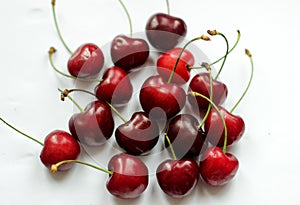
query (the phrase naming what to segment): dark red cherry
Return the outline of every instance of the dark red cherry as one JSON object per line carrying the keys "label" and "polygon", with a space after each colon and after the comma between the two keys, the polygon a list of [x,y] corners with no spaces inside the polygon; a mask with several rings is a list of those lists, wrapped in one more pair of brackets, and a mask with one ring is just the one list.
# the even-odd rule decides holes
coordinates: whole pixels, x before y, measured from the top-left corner
{"label": "dark red cherry", "polygon": [[[208,73],[202,73],[195,75],[192,79],[189,86],[190,91],[196,92],[201,94],[207,97],[208,98],[210,98],[209,91],[210,93],[210,78]],[[216,105],[220,105],[221,104],[226,100],[228,92],[227,87],[225,84],[219,81],[214,80],[212,81],[213,91],[213,101]],[[191,104],[195,104],[195,98],[196,98],[197,105],[200,110],[205,110],[209,107],[209,103],[208,101],[201,97],[196,97],[189,95],[188,99]]]}
{"label": "dark red cherry", "polygon": [[74,114],[69,121],[69,127],[70,131],[74,137],[78,139],[82,144],[90,146],[97,146],[101,145],[106,142],[106,140],[110,138],[113,132],[114,128],[114,121],[112,115],[111,108],[104,102],[99,100],[90,103],[86,107],[83,113]]}
{"label": "dark red cherry", "polygon": [[185,23],[182,19],[168,15],[169,14],[160,13],[158,13],[151,16],[146,25],[146,34],[148,39],[152,46],[160,50],[166,51],[167,50],[174,48],[177,44],[181,42],[186,35],[187,29],[187,27]]}
{"label": "dark red cherry", "polygon": [[109,192],[113,195],[120,198],[129,199],[135,198],[139,196],[144,192],[148,185],[148,169],[144,163],[138,158],[134,156],[127,154],[122,153],[114,156],[109,162],[108,166],[108,170],[112,171],[113,173],[108,180],[106,186]]}
{"label": "dark red cherry", "polygon": [[[59,162],[65,160],[76,160],[80,153],[80,147],[78,143],[74,137],[68,133],[64,131],[59,130],[55,130],[47,135],[44,141],[44,145],[40,155],[40,158],[43,164],[49,169],[51,169],[51,165]],[[72,163],[68,163],[61,166],[60,166],[58,170],[61,171],[69,169],[72,167]]]}
{"label": "dark red cherry", "polygon": [[77,49],[71,56],[68,62],[68,70],[71,75],[76,77],[85,78],[94,76],[100,72],[104,64],[104,56],[101,50],[98,46],[94,44],[88,43],[89,44],[84,44]]}
{"label": "dark red cherry", "polygon": [[141,106],[145,112],[149,114],[151,111],[151,116],[157,118],[161,118],[165,117],[170,118],[174,116],[179,113],[185,104],[186,100],[186,95],[185,91],[181,87],[176,84],[172,83],[168,83],[160,76],[150,76],[144,83],[141,88],[139,97]]}
{"label": "dark red cherry", "polygon": [[128,103],[132,95],[133,89],[132,85],[129,78],[124,70],[118,67],[114,66],[115,67],[108,68],[104,74],[102,81],[97,85],[95,89],[95,93],[98,99],[106,101],[113,104],[114,105],[120,105]]}
{"label": "dark red cherry", "polygon": [[[169,138],[177,158],[181,158],[185,157],[192,158],[199,156],[199,154],[204,152],[207,147],[205,140],[206,137],[201,128],[199,130],[198,126],[199,124],[196,118],[189,114],[181,114],[174,117],[169,123],[167,130],[167,134]],[[165,139],[165,147],[169,147],[169,142]]]}
{"label": "dark red cherry", "polygon": [[130,120],[124,124],[120,125],[116,130],[115,134],[118,145],[125,150],[128,154],[139,155],[145,153],[149,151],[156,145],[159,138],[159,129],[157,123],[153,120],[150,119],[148,114],[144,112],[137,112],[132,115]]}
{"label": "dark red cherry", "polygon": [[[224,145],[224,128],[222,120],[220,116],[216,110],[212,108],[205,122],[204,126],[208,141],[212,144],[221,147]],[[245,124],[242,118],[238,116],[234,115],[229,112],[224,108],[220,106],[218,106],[219,109],[225,121],[227,129],[227,146],[232,145],[238,141],[242,136],[244,132],[245,128]]]}
{"label": "dark red cherry", "polygon": [[200,173],[200,174],[204,181],[210,185],[215,186],[219,186],[227,184],[236,174],[239,166],[239,162],[235,156],[229,153],[223,153],[223,151],[218,147],[211,147],[206,150],[202,156],[199,167]]}
{"label": "dark red cherry", "polygon": [[194,160],[190,159],[182,159],[180,160],[167,160],[161,163],[158,167],[156,171],[156,175],[158,183],[161,189],[168,195],[175,198],[181,198],[186,196],[191,193],[197,184],[199,177],[199,173],[198,164]]}
{"label": "dark red cherry", "polygon": [[[164,53],[158,58],[157,63],[157,70],[160,75],[167,81],[169,78],[173,70],[175,64],[179,56],[182,49],[180,48],[174,48]],[[190,76],[190,69],[186,68],[189,66],[193,66],[194,64],[194,58],[192,54],[192,53],[187,50],[184,50],[176,67],[175,74],[172,80],[173,83],[185,83],[189,80]]]}
{"label": "dark red cherry", "polygon": [[124,35],[119,35],[113,39],[111,46],[111,57],[114,64],[115,65],[121,68],[127,72],[134,68],[136,68],[144,64],[148,58],[149,54],[149,48],[148,44],[145,40],[138,38],[131,38]]}

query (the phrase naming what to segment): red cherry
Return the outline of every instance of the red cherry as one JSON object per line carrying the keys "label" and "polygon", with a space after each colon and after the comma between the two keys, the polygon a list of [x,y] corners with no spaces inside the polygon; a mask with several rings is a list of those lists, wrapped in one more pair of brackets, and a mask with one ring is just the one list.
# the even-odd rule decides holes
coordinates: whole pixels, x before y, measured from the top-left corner
{"label": "red cherry", "polygon": [[236,174],[239,166],[239,162],[235,156],[229,153],[223,153],[223,152],[220,148],[216,147],[210,147],[212,148],[208,148],[202,156],[200,163],[200,174],[204,181],[210,185],[215,186],[219,186],[227,184]]}
{"label": "red cherry", "polygon": [[[210,91],[210,78],[208,73],[202,73],[195,75],[192,79],[189,86],[189,90],[195,92],[199,93],[207,97],[208,98],[210,98],[209,89]],[[228,92],[227,87],[225,84],[219,81],[214,80],[212,81],[213,91],[213,101],[216,105],[220,105],[221,104],[226,100]],[[201,97],[195,97],[191,95],[189,95],[188,99],[191,104],[193,105],[195,104],[195,100],[196,98],[197,105],[200,110],[204,110],[208,108],[209,104],[209,102]]]}
{"label": "red cherry", "polygon": [[111,57],[114,64],[115,65],[121,68],[127,72],[134,68],[136,68],[144,64],[148,58],[149,54],[149,48],[148,44],[145,40],[138,38],[133,38],[127,37],[123,35],[119,35],[113,39],[111,46]]}
{"label": "red cherry", "polygon": [[181,87],[176,84],[170,83],[166,83],[161,76],[152,76],[147,79],[142,86],[140,93],[140,97],[139,95],[141,105],[145,112],[149,114],[151,111],[151,115],[156,118],[161,118],[165,116],[168,118],[175,116],[182,109],[185,104],[186,100],[186,93]]}
{"label": "red cherry", "polygon": [[120,198],[129,199],[135,198],[139,196],[144,192],[148,185],[148,169],[144,163],[138,158],[134,156],[122,153],[114,156],[109,162],[108,166],[108,170],[112,171],[113,173],[108,180],[106,186],[109,192],[113,195]]}
{"label": "red cherry", "polygon": [[85,78],[94,76],[100,72],[104,64],[104,56],[101,50],[98,46],[94,44],[89,43],[81,46],[72,54],[68,62],[68,70],[71,75],[77,77],[81,78]]}
{"label": "red cherry", "polygon": [[[182,49],[180,48],[175,48],[173,49],[168,51],[160,56],[157,61],[157,70],[160,75],[167,81],[169,78],[173,70],[175,64],[179,56]],[[184,50],[176,67],[175,74],[172,80],[173,83],[185,83],[189,80],[190,76],[190,70],[186,68],[189,66],[193,66],[194,64],[194,58],[192,54],[188,50]]]}
{"label": "red cherry", "polygon": [[158,167],[156,171],[156,175],[158,183],[161,189],[168,195],[175,198],[181,198],[186,196],[191,193],[197,184],[199,177],[199,173],[198,164],[194,160],[190,159],[182,159],[180,160],[167,160],[161,163]]}
{"label": "red cherry", "polygon": [[118,145],[125,150],[128,154],[139,155],[145,153],[149,151],[157,144],[159,136],[159,129],[157,123],[153,120],[150,119],[148,114],[143,112],[137,112],[132,115],[130,120],[124,124],[120,125],[116,130],[115,134]]}
{"label": "red cherry", "polygon": [[97,146],[101,145],[106,142],[106,140],[110,138],[113,132],[114,128],[114,122],[111,110],[109,106],[104,102],[98,100],[90,103],[86,107],[83,113],[74,114],[69,121],[69,128],[72,135],[78,139],[82,144],[90,146]]}
{"label": "red cherry", "polygon": [[115,105],[121,105],[127,103],[130,99],[132,95],[133,89],[132,85],[129,78],[124,70],[118,67],[114,66],[115,67],[108,68],[104,74],[103,79],[96,87],[95,89],[95,93],[98,99],[106,101]]}
{"label": "red cherry", "polygon": [[[224,145],[224,126],[221,118],[218,113],[215,109],[211,109],[211,110],[205,122],[204,126],[208,141],[212,144],[221,147]],[[225,121],[227,129],[227,146],[232,145],[238,141],[242,136],[244,132],[245,128],[245,124],[242,118],[238,116],[234,115],[229,112],[224,108],[220,106],[218,106],[219,109]]]}
{"label": "red cherry", "polygon": [[[44,165],[49,169],[51,169],[51,165],[59,162],[63,160],[76,160],[80,153],[80,147],[78,143],[74,138],[73,136],[68,133],[64,131],[59,130],[55,130],[47,135],[44,142],[44,146],[41,152],[40,157],[41,160]],[[68,163],[63,165],[58,169],[61,171],[69,169],[72,167],[72,163]]]}
{"label": "red cherry", "polygon": [[[207,146],[205,142],[205,134],[200,127],[200,130],[198,127],[199,124],[196,118],[191,115],[187,114],[181,114],[174,117],[169,123],[167,130],[167,134],[169,138],[175,153],[178,158],[188,157],[191,158],[196,157],[205,150]],[[169,147],[168,141],[165,139],[165,147]]]}
{"label": "red cherry", "polygon": [[181,42],[186,35],[187,29],[187,27],[185,23],[182,19],[166,14],[162,13],[158,13],[151,16],[146,25],[146,34],[148,39],[152,46],[160,50],[164,51],[169,50],[173,48],[179,43]]}

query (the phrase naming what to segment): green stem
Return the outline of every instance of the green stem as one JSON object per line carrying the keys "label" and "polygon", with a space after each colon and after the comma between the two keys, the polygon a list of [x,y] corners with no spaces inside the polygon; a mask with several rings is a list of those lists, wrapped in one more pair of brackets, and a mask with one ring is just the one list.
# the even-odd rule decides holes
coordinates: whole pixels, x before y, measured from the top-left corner
{"label": "green stem", "polygon": [[181,51],[174,65],[171,73],[167,82],[170,83],[171,83],[172,80],[174,76],[176,69],[177,66],[182,55],[184,51],[187,47],[187,46],[193,42],[201,39],[206,41],[210,40],[207,36],[201,35],[203,36],[197,37],[189,41],[185,44],[181,50]]}
{"label": "green stem", "polygon": [[219,32],[216,34],[219,35],[223,37],[226,43],[226,53],[223,59],[223,61],[221,67],[218,72],[215,78],[215,80],[217,80],[220,74],[221,73],[225,63],[228,55],[229,53],[229,44],[227,39],[225,35]]}
{"label": "green stem", "polygon": [[[80,112],[81,112],[85,111],[83,109],[71,96],[67,95],[68,99],[77,107]],[[58,89],[61,93],[61,100],[64,101],[65,94],[66,90],[64,91],[59,88]]]}
{"label": "green stem", "polygon": [[232,108],[230,111],[231,114],[236,108],[242,100],[248,91],[250,86],[252,82],[254,70],[254,66],[253,62],[252,55],[248,49],[246,49],[245,52],[248,57],[249,57],[251,64],[251,75],[247,86],[242,95],[237,102]]}
{"label": "green stem", "polygon": [[169,145],[172,155],[173,159],[176,160],[177,160],[177,157],[175,153],[174,149],[168,136],[166,132],[165,134],[165,137]]}
{"label": "green stem", "polygon": [[67,51],[71,54],[73,53],[69,47],[68,47],[63,38],[59,28],[56,15],[55,6],[56,1],[54,0],[51,1],[52,7],[52,12],[55,25],[57,33],[62,43]]}
{"label": "green stem", "polygon": [[132,37],[133,33],[133,27],[131,18],[127,8],[126,7],[122,0],[119,0],[119,1],[125,12],[127,16],[129,22],[130,30],[130,37]]}
{"label": "green stem", "polygon": [[196,92],[192,92],[192,95],[196,96],[201,97],[209,102],[217,112],[221,119],[224,127],[224,139],[223,152],[226,153],[227,143],[227,128],[225,120],[221,113],[219,109],[210,99],[205,96],[201,94]]}
{"label": "green stem", "polygon": [[170,5],[168,0],[166,0],[167,10],[168,15],[170,15]]}
{"label": "green stem", "polygon": [[102,168],[95,165],[93,165],[89,163],[78,160],[65,160],[63,161],[62,161],[52,165],[51,167],[51,171],[54,175],[57,171],[59,166],[60,166],[66,163],[76,163],[91,167],[95,169],[99,170],[108,174],[111,175],[113,174],[113,172]]}
{"label": "green stem", "polygon": [[28,138],[41,145],[44,146],[44,144],[38,140],[26,134],[13,126],[6,121],[0,117],[0,120],[8,126],[19,133]]}
{"label": "green stem", "polygon": [[[67,98],[68,94],[70,94],[72,92],[77,91],[86,93],[91,95],[95,97],[96,97],[95,94],[89,91],[81,89],[72,89],[68,90],[66,89],[63,93],[65,98],[66,96]],[[125,124],[128,120],[126,120],[118,110],[110,103],[106,101],[105,102],[113,111]]]}
{"label": "green stem", "polygon": [[69,75],[63,72],[56,68],[55,64],[54,66],[53,58],[53,54],[57,51],[54,47],[50,47],[49,52],[48,50],[49,61],[51,66],[56,72],[65,77],[71,78],[71,79],[83,81],[88,82],[100,82],[103,80],[101,79],[85,78],[76,77],[71,75]]}
{"label": "green stem", "polygon": [[[211,69],[207,69],[209,73],[210,81],[210,98],[209,98],[212,102],[213,100],[213,92],[212,79],[213,81],[212,76]],[[211,109],[211,104],[209,104],[208,108],[205,115],[200,124],[198,127],[199,130],[204,124],[208,116]]]}

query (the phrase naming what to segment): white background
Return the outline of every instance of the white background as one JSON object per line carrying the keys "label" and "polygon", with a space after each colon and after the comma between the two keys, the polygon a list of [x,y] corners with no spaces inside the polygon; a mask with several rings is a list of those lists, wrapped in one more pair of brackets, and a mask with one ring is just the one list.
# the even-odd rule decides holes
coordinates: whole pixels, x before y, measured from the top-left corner
{"label": "white background", "polygon": [[[234,113],[243,116],[246,124],[246,131],[242,140],[230,151],[236,155],[240,162],[240,168],[236,177],[230,184],[221,188],[211,188],[200,181],[194,192],[189,196],[181,200],[175,200],[168,197],[157,186],[154,175],[150,175],[151,181],[145,193],[136,200],[125,201],[117,199],[109,194],[105,187],[107,174],[78,165],[68,172],[53,176],[39,161],[40,146],[23,137],[0,123],[0,205],[17,204],[91,204],[203,204],[207,205],[218,204],[228,205],[249,204],[299,204],[300,155],[298,150],[300,143],[298,129],[299,115],[297,103],[299,92],[297,83],[300,65],[299,58],[300,39],[299,32],[300,3],[296,0],[262,0],[244,1],[230,0],[224,1],[170,0],[171,14],[183,18],[188,26],[188,39],[205,34],[207,29],[215,29],[226,34],[232,46],[236,36],[236,30],[240,29],[242,35],[240,43],[235,51],[230,56],[221,77],[229,89],[229,96],[225,106],[231,107],[244,89],[250,74],[249,60],[244,53],[244,48],[251,49],[255,66],[254,80],[249,92]],[[63,47],[56,34],[52,17],[50,1],[32,0],[23,1],[19,0],[2,1],[0,8],[1,37],[0,42],[1,74],[0,115],[20,129],[42,141],[49,132],[55,129],[69,130],[66,123],[75,110],[70,102],[61,103],[57,87],[63,88],[75,86],[73,81],[59,76],[49,66],[47,52],[50,46],[54,46],[59,50],[54,58],[57,66],[65,70],[68,54]],[[101,46],[106,44],[119,34],[129,34],[129,27],[125,14],[117,0],[74,0],[64,1],[57,1],[57,13],[62,32],[67,42],[73,50],[83,43],[92,42]],[[167,12],[164,0],[141,1],[137,0],[124,0],[133,19],[135,32],[143,31],[148,17],[157,12]],[[219,37],[212,37],[212,42],[199,42],[195,44],[212,59],[216,59],[225,52],[224,41]],[[97,160],[105,167],[109,159],[110,147],[106,146],[100,151],[95,151]],[[158,163],[169,156],[157,156],[147,165],[153,170]],[[93,162],[84,152],[81,159]],[[128,118],[131,111],[123,111]]]}

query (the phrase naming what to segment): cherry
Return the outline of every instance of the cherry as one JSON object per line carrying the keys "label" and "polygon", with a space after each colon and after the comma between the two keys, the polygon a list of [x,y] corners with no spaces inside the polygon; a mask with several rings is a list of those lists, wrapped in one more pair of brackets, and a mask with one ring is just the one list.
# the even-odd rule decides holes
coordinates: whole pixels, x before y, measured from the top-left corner
{"label": "cherry", "polygon": [[[180,48],[174,48],[162,54],[158,59],[156,64],[158,73],[162,76],[167,80],[168,79],[179,56],[182,49]],[[192,54],[192,53],[187,50],[184,50],[177,65],[176,70],[176,74],[178,74],[174,76],[173,81],[175,83],[184,83],[188,81],[190,77],[190,70],[186,68],[189,66],[193,66],[194,62],[194,58]]]}
{"label": "cherry", "polygon": [[[74,138],[73,136],[66,132],[61,130],[55,130],[48,134],[45,139],[43,143],[32,137],[17,129],[13,126],[4,120],[5,119],[0,118],[0,120],[13,129],[24,136],[30,139],[43,146],[43,148],[40,154],[40,159],[43,164],[49,169],[51,168],[51,165],[59,162],[63,160],[76,160],[80,153],[80,147],[78,143]],[[58,171],[62,171],[70,169],[73,166],[70,164],[66,164],[58,169],[60,170]]]}
{"label": "cherry", "polygon": [[[181,158],[186,157],[191,158],[196,157],[205,150],[207,146],[205,142],[206,137],[204,131],[198,127],[199,123],[195,117],[189,114],[181,114],[174,117],[169,123],[167,130],[167,134],[169,138],[177,157]],[[165,142],[165,146],[167,147],[170,145],[166,139]]]}
{"label": "cherry", "polygon": [[161,76],[151,76],[144,82],[140,91],[139,100],[140,98],[140,103],[144,111],[149,114],[151,111],[151,115],[157,119],[165,117],[170,118],[176,115],[182,109],[185,104],[186,100],[186,96],[185,91],[181,87],[176,84],[171,83],[167,83]]}
{"label": "cherry", "polygon": [[195,187],[199,179],[199,175],[198,164],[192,159],[182,159],[178,160],[167,160],[161,163],[158,167],[156,171],[157,180],[159,185],[164,192],[168,195],[175,198],[181,198],[186,196],[190,194]]}
{"label": "cherry", "polygon": [[148,114],[144,112],[137,112],[132,115],[131,119],[124,124],[120,125],[116,130],[115,134],[118,145],[125,150],[128,154],[139,155],[145,153],[149,151],[157,144],[159,137],[159,129],[157,123],[153,120],[150,119]]}
{"label": "cherry", "polygon": [[166,160],[161,163],[157,168],[156,173],[157,180],[160,187],[166,194],[174,198],[182,198],[190,194],[195,187],[199,179],[199,173],[198,164],[194,160],[185,158],[178,160],[172,145],[166,133],[166,139],[169,144],[171,151],[173,155],[173,159]]}
{"label": "cherry", "polygon": [[124,35],[119,35],[114,38],[111,44],[111,57],[114,64],[114,65],[119,67],[123,69],[127,72],[144,64],[147,60],[149,56],[149,46],[147,42],[143,39],[139,38],[133,38],[132,35],[132,23],[131,18],[127,9],[122,1],[123,0],[119,0],[119,1],[125,12],[127,16],[129,22],[130,28],[130,37],[128,37]]}
{"label": "cherry", "polygon": [[[73,115],[69,120],[69,129],[73,136],[83,144],[89,146],[99,146],[106,142],[112,135],[114,128],[114,122],[111,110],[109,105],[105,102],[98,100],[91,102],[86,106],[84,110],[78,105],[78,103],[69,96],[70,93],[76,91],[81,91],[89,93],[91,92],[79,89],[66,89],[63,91],[61,91],[61,100],[64,100],[65,97],[68,97],[77,107],[81,112]],[[91,93],[93,96],[95,94]]]}
{"label": "cherry", "polygon": [[92,167],[99,170],[109,174],[109,177],[106,186],[107,190],[113,195],[119,198],[126,199],[130,199],[135,198],[141,195],[146,189],[148,185],[148,169],[144,163],[138,158],[134,156],[122,153],[116,155],[111,158],[108,164],[108,170],[99,167],[88,163],[77,160],[68,160],[62,161],[56,164],[53,164],[51,168],[52,173],[56,173],[57,169],[62,165],[66,163],[77,163]]}
{"label": "cherry", "polygon": [[183,41],[183,40],[186,35],[187,31],[187,27],[185,23],[182,19],[172,16],[168,14],[161,13],[157,13],[153,15],[152,15],[147,22],[146,27],[146,34],[148,39],[152,46],[160,50],[164,51],[169,50],[173,48],[178,44]]}
{"label": "cherry", "polygon": [[90,146],[97,146],[101,145],[107,141],[112,135],[114,128],[114,122],[111,110],[109,106],[103,101],[98,100],[92,102],[87,105],[83,112],[72,115],[69,121],[69,128],[72,135],[78,139],[82,144]]}
{"label": "cherry", "polygon": [[[189,85],[189,90],[195,92],[200,93],[209,98],[210,96],[209,92],[210,86],[210,81],[209,74],[207,73],[202,73],[195,75],[192,79]],[[226,100],[228,92],[227,86],[223,83],[219,81],[215,80],[214,79],[212,83],[213,91],[213,101],[216,105],[220,105],[221,104]],[[209,102],[204,99],[200,97],[196,97],[189,95],[188,99],[191,104],[195,104],[195,100],[196,98],[197,105],[200,110],[203,110],[208,108],[209,104]]]}
{"label": "cherry", "polygon": [[121,68],[127,72],[142,65],[147,61],[149,54],[149,47],[146,41],[140,38],[137,38],[127,37],[123,35],[119,35],[113,39],[111,46],[111,57],[114,64],[115,65]]}
{"label": "cherry", "polygon": [[166,52],[162,54],[159,58],[157,62],[157,70],[160,75],[164,77],[162,78],[168,79],[168,83],[172,82],[175,83],[185,83],[189,80],[190,76],[190,69],[187,68],[191,67],[194,63],[194,58],[192,54],[188,51],[186,50],[187,46],[193,42],[201,39],[206,41],[210,40],[208,36],[203,35],[201,36],[193,39],[186,43],[183,48],[176,48]]}
{"label": "cherry", "polygon": [[214,186],[219,186],[227,184],[236,174],[239,167],[239,163],[236,157],[233,155],[229,153],[225,153],[218,147],[211,147],[206,150],[202,156],[199,166],[200,174],[203,180],[208,184]]}
{"label": "cherry", "polygon": [[132,96],[133,88],[129,78],[124,70],[118,67],[114,66],[115,67],[108,68],[104,74],[103,79],[95,88],[95,93],[98,99],[106,101],[111,103],[115,105],[122,105],[128,102]]}
{"label": "cherry", "polygon": [[104,64],[104,56],[100,48],[96,45],[91,43],[87,43],[82,45],[73,53],[69,59],[68,64],[68,70],[71,75],[76,77],[85,78],[94,76],[100,72]]}
{"label": "cherry", "polygon": [[82,45],[74,52],[72,52],[65,42],[61,34],[56,17],[55,6],[56,1],[52,0],[51,5],[52,3],[52,11],[56,30],[61,41],[66,49],[71,55],[68,62],[68,70],[71,75],[71,76],[81,78],[88,78],[97,75],[101,70],[104,64],[104,57],[103,53],[100,48],[96,45],[91,43],[87,43]]}
{"label": "cherry", "polygon": [[[240,97],[238,101],[229,112],[222,107],[219,107],[219,108],[221,112],[224,117],[226,124],[228,128],[228,140],[227,145],[232,145],[238,141],[242,136],[244,132],[245,128],[245,124],[243,120],[240,116],[237,116],[232,114],[235,109],[244,97],[248,90],[252,81],[253,75],[253,63],[252,56],[249,50],[246,49],[246,55],[250,58],[251,66],[251,76],[247,86],[241,97]],[[206,121],[205,126],[205,131],[207,134],[207,138],[213,145],[222,146],[223,146],[225,137],[223,127],[220,123],[220,119],[219,115],[216,115],[215,110],[216,109],[212,109],[209,114]]]}

